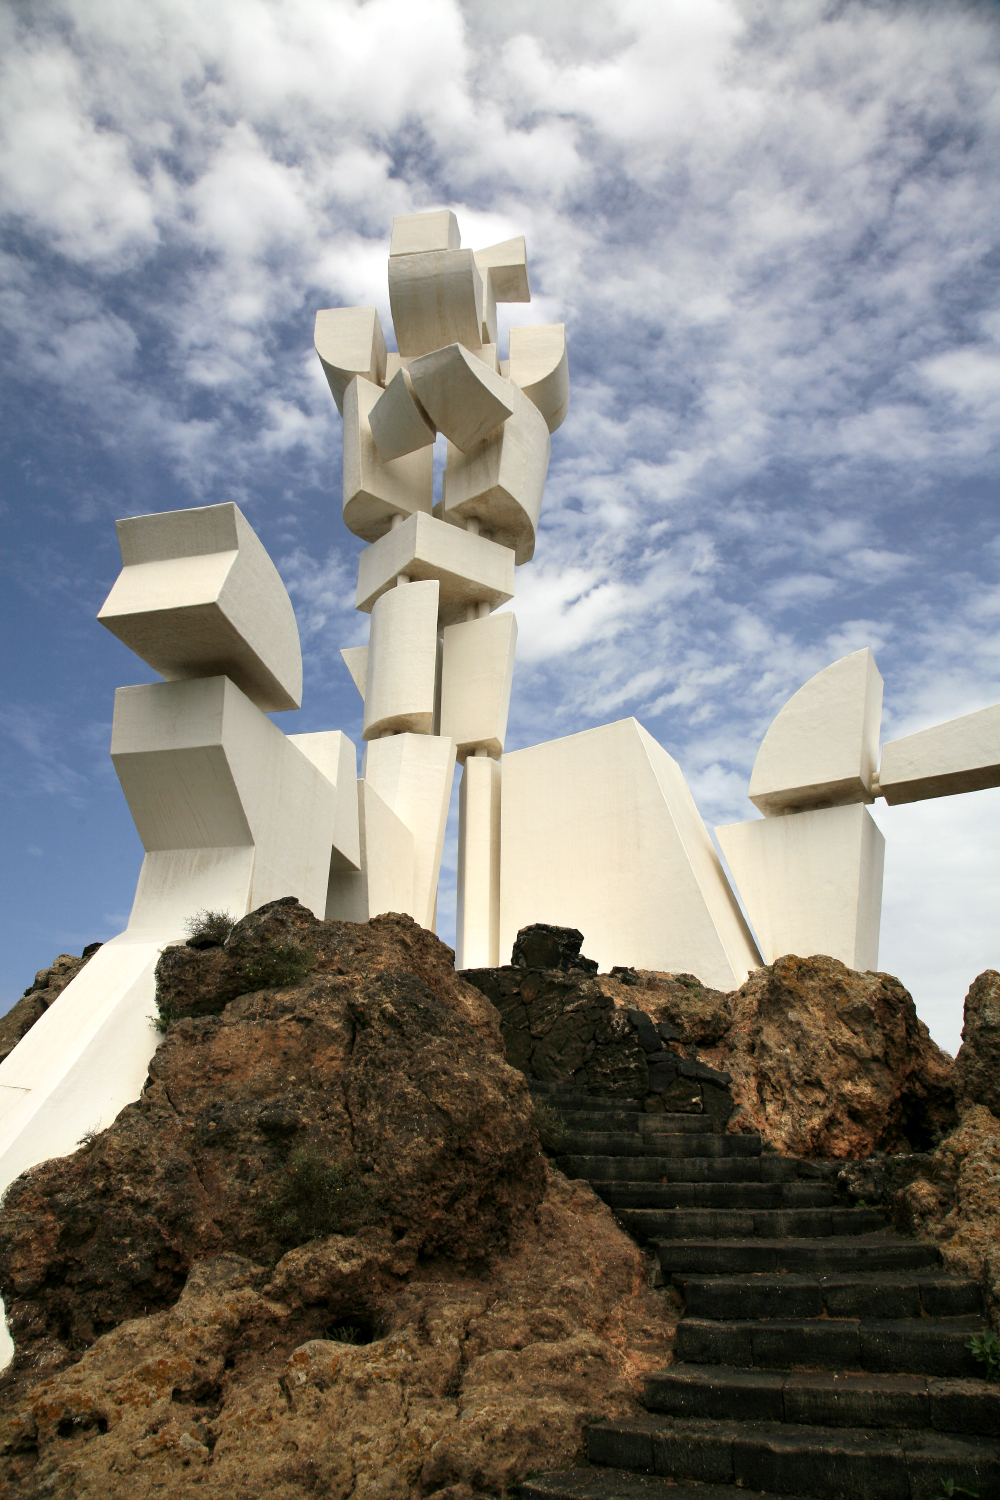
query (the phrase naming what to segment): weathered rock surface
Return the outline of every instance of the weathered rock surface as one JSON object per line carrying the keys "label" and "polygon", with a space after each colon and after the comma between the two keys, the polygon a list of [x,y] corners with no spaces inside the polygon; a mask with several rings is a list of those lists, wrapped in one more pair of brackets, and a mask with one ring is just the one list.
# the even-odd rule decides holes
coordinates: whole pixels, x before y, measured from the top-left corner
{"label": "weathered rock surface", "polygon": [[[39,1167],[15,1183],[0,1215],[0,1281],[20,1353],[0,1399],[0,1493],[28,1497],[198,1495],[288,1500],[309,1496],[459,1497],[513,1483],[532,1469],[567,1466],[579,1456],[584,1422],[601,1413],[632,1413],[639,1380],[661,1359],[673,1327],[672,1304],[648,1290],[642,1255],[585,1183],[569,1183],[541,1157],[526,1080],[504,1062],[495,1011],[455,974],[450,949],[405,917],[383,917],[364,925],[320,923],[295,903],[282,901],[241,922],[224,948],[169,950],[161,962],[159,1001],[170,1021],[142,1099],[76,1155]],[[273,1212],[303,1160],[338,1163],[346,1184],[342,1227],[309,1240]],[[252,978],[296,974],[283,986],[237,994]]]}
{"label": "weathered rock surface", "polygon": [[1000,1119],[1000,973],[988,969],[974,980],[965,1000],[962,1042],[955,1064],[954,1085],[960,1112],[979,1104],[984,1106]]}
{"label": "weathered rock surface", "polygon": [[48,968],[38,971],[33,982],[0,1020],[0,1061],[4,1060],[17,1044],[88,961],[101,944],[95,942],[86,946],[80,958],[69,954],[60,954]]}
{"label": "weathered rock surface", "polygon": [[513,946],[511,962],[513,967],[569,971],[576,969],[589,973],[597,973],[598,963],[582,956],[583,934],[577,929],[538,923],[519,930]]}

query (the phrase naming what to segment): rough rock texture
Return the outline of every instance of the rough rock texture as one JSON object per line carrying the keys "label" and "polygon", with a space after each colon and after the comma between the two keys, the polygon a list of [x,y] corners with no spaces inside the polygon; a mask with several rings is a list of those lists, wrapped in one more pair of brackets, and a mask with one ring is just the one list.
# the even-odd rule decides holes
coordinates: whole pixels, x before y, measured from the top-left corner
{"label": "rough rock texture", "polygon": [[965,999],[962,1044],[955,1062],[954,1084],[959,1111],[982,1104],[1000,1119],[1000,973],[988,969],[974,981]]}
{"label": "rough rock texture", "polygon": [[[290,1239],[272,1220],[296,1161],[340,1163],[362,1212],[353,1216],[383,1223],[400,1244],[399,1256],[444,1256],[471,1266],[498,1252],[542,1198],[543,1172],[531,1102],[522,1076],[504,1063],[495,1015],[478,992],[456,978],[450,950],[408,918],[388,916],[364,925],[320,922],[294,901],[275,903],[239,923],[227,947],[200,953],[181,946],[163,955],[161,1001],[173,1011],[211,1009],[213,995],[232,992],[240,974],[265,970],[275,955],[308,954],[309,972],[292,986],[238,996],[218,1014],[183,1016],[171,1024],[152,1062],[146,1091],[105,1133],[72,1156],[44,1164],[11,1185],[0,1220],[0,1285],[20,1355],[34,1371],[59,1363],[123,1320],[174,1302],[195,1260],[228,1251],[262,1262],[275,1261]],[[331,1221],[327,1230],[357,1227]]]}
{"label": "rough rock texture", "polygon": [[86,946],[81,957],[68,954],[60,954],[49,968],[38,971],[33,982],[20,998],[0,1020],[0,1061],[4,1060],[22,1038],[88,961],[101,944],[95,942]]}
{"label": "rough rock texture", "polygon": [[[169,1022],[142,1099],[76,1155],[38,1167],[14,1184],[0,1216],[0,1285],[14,1324],[19,1363],[4,1382],[0,1426],[0,1493],[28,1497],[217,1495],[226,1499],[371,1496],[382,1500],[500,1489],[533,1469],[567,1467],[579,1457],[584,1423],[600,1414],[631,1413],[639,1380],[661,1360],[674,1326],[672,1303],[648,1290],[643,1257],[587,1185],[568,1182],[541,1157],[525,1079],[503,1061],[495,1011],[454,973],[451,951],[405,917],[383,917],[364,925],[321,923],[293,902],[281,902],[241,922],[224,948],[169,950],[160,963],[158,1000]],[[273,1206],[308,1153],[349,1173],[348,1210],[363,1222],[283,1245]],[[238,994],[253,978],[295,975],[283,986]]]}
{"label": "rough rock texture", "polygon": [[[667,1017],[684,1012],[674,992],[688,993],[682,981],[670,976],[641,975],[631,970],[618,970],[604,977],[576,968],[530,968],[524,965],[464,971],[462,977],[482,991],[499,1012],[508,1061],[530,1078],[548,1084],[564,1084],[602,1097],[643,1100],[649,1112],[709,1112],[722,1124],[733,1110],[727,1075],[700,1064],[694,1046],[685,1047],[686,1038],[702,1031],[697,1018],[682,1031]],[[558,960],[558,947],[576,946],[579,933],[571,929],[524,929],[519,936],[542,934],[531,951]],[[564,942],[560,936],[568,932],[573,942]],[[547,948],[548,934],[558,935]]]}
{"label": "rough rock texture", "polygon": [[519,930],[512,949],[511,966],[522,968],[555,969],[566,971],[577,969],[589,973],[597,973],[597,962],[582,956],[583,934],[577,929],[538,923]]}
{"label": "rough rock texture", "polygon": [[728,1126],[729,1130],[758,1130],[781,1152],[802,1156],[857,1158],[877,1151],[921,1151],[933,1147],[956,1121],[951,1059],[938,1048],[916,1014],[912,998],[899,981],[888,974],[857,972],[831,958],[787,956],[751,973],[743,987],[726,998],[733,1018],[730,1028],[702,1057],[733,1074],[732,1091],[738,1107]]}
{"label": "rough rock texture", "polygon": [[609,975],[509,967],[464,973],[499,1010],[508,1060],[530,1077],[549,1083],[567,1083],[591,1094],[644,1099],[648,1110],[707,1112],[731,1131],[758,1131],[779,1151],[805,1157],[858,1158],[876,1151],[921,1151],[933,1147],[956,1120],[951,1059],[936,1047],[903,985],[889,974],[859,973],[828,957],[788,957],[753,972],[739,990],[727,995],[703,986],[695,977],[617,968]]}

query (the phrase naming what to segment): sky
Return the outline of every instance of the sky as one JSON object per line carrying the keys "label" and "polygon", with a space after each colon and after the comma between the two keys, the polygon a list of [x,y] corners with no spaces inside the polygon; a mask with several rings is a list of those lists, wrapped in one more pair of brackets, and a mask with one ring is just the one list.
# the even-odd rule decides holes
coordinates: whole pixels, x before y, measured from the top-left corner
{"label": "sky", "polygon": [[[4,681],[0,715],[4,823],[0,1010],[58,953],[112,935],[126,924],[142,850],[108,756],[113,689],[156,676],[94,620],[120,568],[114,518],[235,499],[278,564],[296,609],[306,666],[303,709],[276,717],[287,732],[342,728],[360,744],[361,704],[338,650],[366,640],[367,620],[352,608],[359,542],[340,520],[341,426],[311,344],[316,308],[375,303],[392,346],[385,264],[393,215],[452,206],[469,246],[526,235],[533,302],[501,310],[501,346],[510,322],[566,322],[572,387],[570,415],[555,436],[535,559],[517,572],[518,651],[507,749],[633,715],[678,759],[709,827],[756,815],[745,794],[756,750],[777,709],[818,669],[868,644],[885,680],[883,738],[890,739],[1000,701],[1000,4],[793,0],[213,0],[8,0],[0,9],[0,271]],[[984,967],[1000,968],[1000,790],[872,811],[887,840],[880,966],[900,976],[940,1045],[957,1050],[966,988]],[[438,930],[454,940],[455,808],[442,873]]]}

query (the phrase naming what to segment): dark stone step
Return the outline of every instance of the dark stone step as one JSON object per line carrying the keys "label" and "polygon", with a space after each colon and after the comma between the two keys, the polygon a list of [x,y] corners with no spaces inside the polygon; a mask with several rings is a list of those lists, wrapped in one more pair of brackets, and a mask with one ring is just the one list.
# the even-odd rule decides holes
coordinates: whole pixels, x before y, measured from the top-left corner
{"label": "dark stone step", "polygon": [[655,1137],[626,1132],[590,1132],[566,1131],[561,1150],[567,1155],[659,1155],[673,1158],[696,1157],[750,1157],[760,1155],[761,1145],[759,1135],[725,1136],[705,1134],[695,1135],[665,1131],[656,1133]]}
{"label": "dark stone step", "polygon": [[740,1494],[752,1489],[837,1500],[933,1500],[946,1479],[986,1498],[1000,1494],[1000,1447],[989,1439],[951,1436],[934,1432],[874,1431],[779,1423],[693,1420],[648,1417],[597,1424],[587,1430],[587,1449],[590,1462],[690,1481],[740,1486]]}
{"label": "dark stone step", "polygon": [[[522,1500],[778,1500],[775,1496],[756,1489],[736,1488],[730,1485],[679,1484],[656,1475],[612,1468],[587,1466],[561,1472],[536,1476],[513,1487]],[[780,1500],[804,1500],[787,1494]]]}
{"label": "dark stone step", "polygon": [[972,1315],[983,1314],[983,1289],[975,1280],[930,1273],[924,1275],[893,1273],[828,1276],[797,1274],[750,1274],[741,1276],[701,1278],[686,1272],[675,1272],[672,1279],[684,1294],[688,1316],[709,1319],[853,1317],[887,1319]]}
{"label": "dark stone step", "polygon": [[679,1362],[784,1371],[797,1366],[838,1371],[864,1370],[875,1373],[927,1374],[942,1377],[976,1378],[981,1369],[966,1346],[973,1333],[982,1331],[982,1318],[876,1320],[842,1319],[737,1320],[717,1321],[685,1317],[678,1326],[674,1353]]}
{"label": "dark stone step", "polygon": [[697,1238],[664,1240],[657,1245],[658,1260],[665,1277],[680,1272],[724,1275],[783,1271],[822,1274],[908,1270],[941,1266],[941,1253],[935,1244],[884,1234],[866,1236],[806,1239],[762,1238],[729,1241]]}
{"label": "dark stone step", "polygon": [[805,1238],[860,1235],[872,1233],[887,1224],[887,1214],[881,1209],[844,1208],[737,1210],[698,1208],[659,1209],[627,1209],[615,1210],[625,1228],[641,1240],[677,1238],[682,1239],[705,1238],[729,1239],[766,1238]]}
{"label": "dark stone step", "polygon": [[649,1410],[681,1418],[768,1421],[835,1427],[926,1429],[1000,1439],[1000,1386],[977,1379],[929,1378],[923,1375],[766,1371],[718,1366],[676,1364],[647,1379],[643,1401]]}
{"label": "dark stone step", "polygon": [[660,1134],[711,1135],[713,1131],[712,1117],[701,1115],[652,1115],[641,1112],[627,1112],[619,1110],[595,1111],[583,1107],[571,1109],[558,1109],[558,1119],[568,1131],[589,1133],[622,1132],[656,1136]]}
{"label": "dark stone step", "polygon": [[594,1189],[615,1209],[644,1209],[685,1207],[704,1208],[761,1209],[831,1207],[835,1200],[833,1190],[823,1183],[712,1183],[684,1182],[661,1184],[629,1180],[621,1183],[593,1182]]}
{"label": "dark stone step", "polygon": [[604,1156],[560,1156],[555,1158],[559,1167],[568,1177],[586,1179],[596,1187],[601,1182],[625,1181],[636,1182],[759,1182],[763,1157],[733,1158],[688,1158]]}

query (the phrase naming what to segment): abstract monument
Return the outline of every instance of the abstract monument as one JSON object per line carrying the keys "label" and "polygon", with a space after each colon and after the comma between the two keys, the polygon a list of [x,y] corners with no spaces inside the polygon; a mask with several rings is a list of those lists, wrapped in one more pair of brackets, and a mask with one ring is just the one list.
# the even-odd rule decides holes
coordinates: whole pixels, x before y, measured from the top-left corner
{"label": "abstract monument", "polygon": [[[789,700],[765,735],[748,791],[762,817],[716,831],[756,935],[755,940],[677,762],[632,718],[503,755],[518,629],[510,611],[516,568],[533,557],[552,435],[569,411],[569,374],[563,325],[513,327],[507,360],[498,358],[497,305],[531,300],[523,237],[475,251],[462,249],[457,218],[447,209],[394,220],[387,282],[396,350],[388,349],[375,307],[325,309],[316,315],[315,346],[343,424],[343,522],[368,544],[359,559],[356,608],[370,616],[369,643],[341,653],[364,702],[360,778],[355,745],[340,731],[285,735],[267,715],[300,706],[303,670],[294,611],[275,566],[237,506],[230,503],[118,521],[122,569],[98,619],[165,680],[116,692],[110,753],[146,852],[127,929],[102,947],[0,1065],[0,1191],[34,1163],[73,1151],[86,1132],[104,1128],[141,1091],[156,1044],[154,967],[164,946],[184,939],[187,920],[206,907],[239,917],[276,898],[293,896],[319,916],[356,921],[397,910],[432,928],[454,768],[460,764],[457,967],[496,966],[521,926],[538,921],[581,927],[598,962],[697,974],[705,984],[732,990],[752,968],[785,952],[827,953],[855,967],[876,967],[884,844],[865,804],[904,802],[1000,785],[1000,704],[879,748],[882,681],[869,650],[857,651],[817,675]],[[442,488],[435,494],[434,448],[439,432],[448,440]]]}

